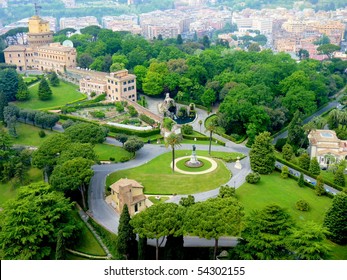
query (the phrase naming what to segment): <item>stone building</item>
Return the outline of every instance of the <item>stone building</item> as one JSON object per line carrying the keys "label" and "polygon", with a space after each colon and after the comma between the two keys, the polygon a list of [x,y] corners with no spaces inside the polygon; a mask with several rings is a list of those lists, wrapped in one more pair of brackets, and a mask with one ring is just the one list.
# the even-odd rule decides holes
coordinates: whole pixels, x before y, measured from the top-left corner
{"label": "stone building", "polygon": [[28,41],[28,45],[11,45],[4,50],[5,62],[11,64],[17,65],[17,70],[22,71],[30,70],[49,71],[58,71],[63,72],[68,67],[76,67],[76,58],[77,54],[75,48],[71,47],[63,46],[59,43],[53,43],[53,33],[50,29],[49,22],[40,18],[37,14],[29,19],[28,25],[29,27],[29,32],[27,33]]}
{"label": "stone building", "polygon": [[132,101],[137,101],[136,80],[136,76],[127,72],[129,71],[125,69],[116,72],[112,72],[106,77],[107,81],[107,99],[114,101],[120,101],[128,99]]}
{"label": "stone building", "polygon": [[336,135],[335,131],[329,130],[314,130],[309,133],[308,137],[309,141],[309,151],[311,159],[316,156],[319,163],[322,168],[327,168],[329,164],[334,163],[338,161],[347,159],[347,141],[338,139]]}
{"label": "stone building", "polygon": [[116,182],[110,186],[111,190],[111,194],[106,198],[106,202],[110,204],[118,213],[121,213],[125,204],[127,205],[129,210],[129,214],[132,216],[137,213],[141,211],[146,209],[146,205],[145,202],[146,198],[143,193],[143,188],[144,188],[141,184],[134,180],[125,178],[127,179],[121,179]]}

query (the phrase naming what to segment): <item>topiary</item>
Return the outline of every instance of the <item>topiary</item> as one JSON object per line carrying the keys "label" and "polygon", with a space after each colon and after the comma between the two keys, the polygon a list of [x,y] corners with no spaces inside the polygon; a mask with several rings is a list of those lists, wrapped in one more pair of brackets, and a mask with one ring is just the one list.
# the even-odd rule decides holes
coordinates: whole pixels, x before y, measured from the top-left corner
{"label": "topiary", "polygon": [[308,202],[307,202],[304,200],[300,200],[296,202],[296,209],[302,211],[307,211],[309,210],[309,206]]}
{"label": "topiary", "polygon": [[44,138],[46,135],[45,131],[44,130],[40,130],[38,133],[38,134],[40,138]]}
{"label": "topiary", "polygon": [[251,172],[253,173],[249,173],[246,177],[246,181],[251,184],[255,184],[259,182],[260,178],[261,178],[259,173],[255,172]]}

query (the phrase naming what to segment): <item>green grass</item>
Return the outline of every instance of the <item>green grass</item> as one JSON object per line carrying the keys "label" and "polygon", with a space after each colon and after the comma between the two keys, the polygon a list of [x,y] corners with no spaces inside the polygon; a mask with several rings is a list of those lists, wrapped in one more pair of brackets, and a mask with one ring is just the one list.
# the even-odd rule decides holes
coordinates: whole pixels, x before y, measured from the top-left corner
{"label": "green grass", "polygon": [[[209,140],[198,140],[196,141],[188,139],[183,139],[182,144],[191,144],[200,145],[198,144],[205,145],[209,145]],[[217,145],[221,145],[212,140],[211,145],[215,146]]]}
{"label": "green grass", "polygon": [[188,157],[177,162],[176,166],[180,169],[184,171],[193,172],[199,172],[204,171],[212,167],[212,163],[204,159],[198,158],[199,161],[203,163],[203,165],[199,167],[193,167],[195,168],[187,167],[185,164],[185,162],[190,160]]}
{"label": "green grass", "polygon": [[165,196],[160,196],[160,199],[159,200],[154,197],[156,196],[151,196],[147,198],[154,204],[162,203],[168,200],[170,198]]}
{"label": "green grass", "polygon": [[[14,187],[11,181],[4,183],[0,183],[0,207],[2,207],[4,203],[10,199],[14,198],[19,187]],[[42,176],[42,171],[36,168],[30,168],[28,172],[28,184],[35,182],[42,181],[43,177]]]}
{"label": "green grass", "polygon": [[[230,178],[230,172],[221,161],[217,160],[218,168],[208,174],[194,175],[181,174],[177,172],[173,173],[170,166],[172,154],[170,152],[164,154],[141,166],[134,168],[113,173],[107,178],[107,187],[121,178],[130,178],[138,181],[145,187],[143,191],[147,194],[189,194],[211,190],[216,188],[226,183]],[[176,158],[190,154],[190,151],[180,150],[176,152]],[[197,155],[204,156],[207,154],[202,151],[198,151]]]}
{"label": "green grass", "polygon": [[94,236],[86,225],[81,219],[78,214],[75,210],[73,214],[77,223],[81,223],[82,227],[81,232],[78,239],[78,243],[75,245],[73,249],[80,252],[93,255],[100,256],[105,256],[106,254],[105,252]]}
{"label": "green grass", "polygon": [[[325,213],[331,205],[332,201],[331,199],[325,196],[316,196],[314,190],[307,187],[301,188],[299,187],[294,179],[282,179],[279,172],[275,172],[270,175],[261,175],[261,179],[260,182],[254,185],[246,183],[236,190],[237,197],[244,206],[246,214],[248,214],[255,209],[261,209],[271,203],[275,203],[287,209],[293,218],[301,225],[308,221],[313,221],[319,224],[323,223]],[[306,212],[297,210],[294,204],[299,200],[304,200],[308,202],[310,207],[310,210]]]}
{"label": "green grass", "polygon": [[104,161],[109,161],[111,156],[115,159],[114,162],[122,162],[127,161],[133,158],[134,156],[133,154],[128,152],[122,148],[121,147],[105,144],[96,144],[94,148],[99,160]]}
{"label": "green grass", "polygon": [[42,109],[60,106],[63,106],[68,103],[75,101],[86,96],[76,90],[78,90],[78,86],[68,83],[61,81],[59,87],[51,87],[52,92],[53,92],[51,100],[43,101],[39,100],[37,95],[38,89],[39,84],[38,83],[33,86],[29,88],[31,98],[27,101],[19,102],[15,102],[15,106],[16,105],[21,108],[34,109]]}
{"label": "green grass", "polygon": [[43,130],[41,128],[33,126],[28,124],[18,123],[16,126],[16,128],[18,136],[17,138],[13,138],[13,144],[21,145],[32,146],[38,147],[46,138],[49,134],[55,133],[54,131],[46,130],[44,128],[45,134],[46,132],[46,137],[42,138],[40,138],[38,134],[40,130]]}

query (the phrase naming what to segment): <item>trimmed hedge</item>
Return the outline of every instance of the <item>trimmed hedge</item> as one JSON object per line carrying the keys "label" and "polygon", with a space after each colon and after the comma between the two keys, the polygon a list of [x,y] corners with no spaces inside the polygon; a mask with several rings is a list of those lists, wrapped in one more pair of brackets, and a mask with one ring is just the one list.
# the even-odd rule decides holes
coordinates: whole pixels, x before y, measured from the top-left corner
{"label": "trimmed hedge", "polygon": [[[317,178],[317,175],[315,175],[306,170],[303,169],[296,165],[281,158],[277,155],[276,156],[276,160],[296,170],[305,174],[306,175],[311,177],[315,179]],[[342,191],[345,189],[341,187],[330,181],[323,178],[322,182],[332,187],[337,190]],[[315,187],[311,184],[308,185],[313,186],[313,188]]]}
{"label": "trimmed hedge", "polygon": [[139,117],[141,120],[152,126],[156,123],[155,120],[154,120],[146,115],[142,114],[140,114]]}
{"label": "trimmed hedge", "polygon": [[[189,135],[183,134],[183,138],[186,139],[190,140],[194,140],[209,141],[210,138],[207,136],[199,136]],[[212,137],[212,141],[216,142],[217,140],[217,143],[223,146],[227,145],[224,143],[226,142],[224,142]]]}
{"label": "trimmed hedge", "polygon": [[188,106],[192,103],[194,103],[195,107],[206,111],[210,111],[209,110],[207,107],[197,104],[193,102],[181,101],[175,103]]}

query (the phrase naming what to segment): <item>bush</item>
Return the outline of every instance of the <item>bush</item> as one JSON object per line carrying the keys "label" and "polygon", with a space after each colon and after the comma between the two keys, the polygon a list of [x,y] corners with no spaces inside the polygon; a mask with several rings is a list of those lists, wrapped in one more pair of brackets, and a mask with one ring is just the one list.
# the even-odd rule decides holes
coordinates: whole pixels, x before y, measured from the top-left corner
{"label": "bush", "polygon": [[183,126],[182,124],[182,130],[183,134],[189,135],[193,134],[193,128],[192,126],[188,124],[184,124]]}
{"label": "bush", "polygon": [[251,172],[253,173],[249,173],[246,177],[246,182],[250,183],[251,184],[255,184],[259,182],[261,177],[260,178],[260,174],[256,172]]}
{"label": "bush", "polygon": [[131,117],[135,117],[139,114],[138,113],[134,107],[135,106],[129,105],[127,108],[129,113]]}
{"label": "bush", "polygon": [[40,138],[44,138],[46,135],[45,131],[44,130],[40,130],[38,133],[38,134]]}
{"label": "bush", "polygon": [[95,97],[96,95],[96,93],[95,92],[91,92],[90,97]]}
{"label": "bush", "polygon": [[115,161],[115,158],[114,157],[110,157],[109,160],[111,161]]}
{"label": "bush", "polygon": [[105,118],[105,113],[102,111],[91,111],[90,113],[94,118],[98,118],[101,119]]}
{"label": "bush", "polygon": [[307,211],[309,210],[309,206],[308,202],[307,202],[304,200],[300,200],[296,202],[296,209],[300,210],[301,211]]}
{"label": "bush", "polygon": [[140,114],[139,118],[143,121],[152,126],[156,123],[154,120],[147,116],[143,114]]}
{"label": "bush", "polygon": [[117,112],[121,113],[124,112],[124,107],[122,103],[120,102],[116,102],[115,105]]}
{"label": "bush", "polygon": [[287,166],[283,165],[281,174],[281,178],[285,179],[288,178],[289,172],[289,170]]}
{"label": "bush", "polygon": [[275,148],[276,150],[280,152],[281,152],[283,147],[287,142],[287,138],[280,138],[276,141]]}

